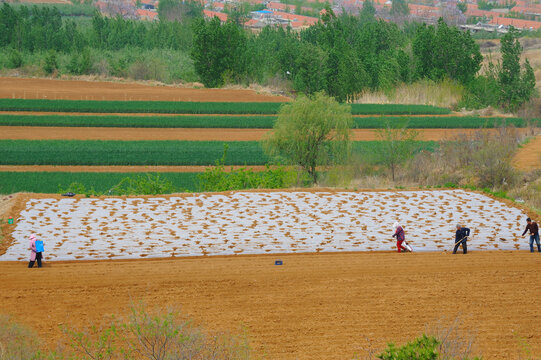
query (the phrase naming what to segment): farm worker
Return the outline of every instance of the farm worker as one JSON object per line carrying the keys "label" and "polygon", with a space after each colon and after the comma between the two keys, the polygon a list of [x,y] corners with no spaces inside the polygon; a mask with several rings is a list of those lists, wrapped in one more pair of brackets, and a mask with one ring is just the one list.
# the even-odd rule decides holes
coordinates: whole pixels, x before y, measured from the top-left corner
{"label": "farm worker", "polygon": [[462,245],[463,253],[463,254],[467,254],[467,238],[470,234],[470,229],[462,226],[459,224],[456,225],[455,245],[453,250],[453,254],[456,254],[457,251],[459,246]]}
{"label": "farm worker", "polygon": [[38,264],[38,268],[42,268],[42,252],[43,242],[37,239],[35,235],[33,233],[30,237],[30,245],[29,250],[31,250],[31,254],[30,259],[28,266],[28,268],[32,268],[33,267],[36,260],[37,260]]}
{"label": "farm worker", "polygon": [[531,218],[527,218],[527,225],[522,235],[523,237],[529,230],[530,232],[530,236],[529,240],[530,252],[534,253],[534,249],[533,245],[534,241],[536,242],[537,246],[538,252],[541,252],[541,248],[538,224],[534,221],[531,220]]}
{"label": "farm worker", "polygon": [[392,236],[393,237],[397,236],[396,237],[397,241],[397,247],[399,254],[402,250],[406,251],[407,250],[406,248],[402,246],[402,244],[405,240],[405,234],[403,228],[398,224],[400,223],[396,222],[393,225],[395,232]]}

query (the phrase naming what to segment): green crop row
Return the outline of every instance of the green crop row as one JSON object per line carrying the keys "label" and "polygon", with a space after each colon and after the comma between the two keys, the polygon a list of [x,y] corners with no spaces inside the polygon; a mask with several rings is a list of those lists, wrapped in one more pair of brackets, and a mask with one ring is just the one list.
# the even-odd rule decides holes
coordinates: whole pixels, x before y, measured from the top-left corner
{"label": "green crop row", "polygon": [[20,115],[8,115],[0,114],[0,126],[51,126],[74,127],[111,127],[134,128],[264,128],[272,128],[276,119],[276,116],[83,116],[61,115],[44,115],[40,116]]}
{"label": "green crop row", "polygon": [[[223,156],[224,144],[229,144],[225,165],[261,165],[269,163],[269,159],[263,151],[259,142],[241,141],[225,142],[215,141],[89,141],[66,140],[0,140],[0,165],[212,165]],[[370,163],[378,163],[377,155],[373,155],[381,152],[382,143],[377,141],[354,142],[353,151],[362,154],[370,154]],[[430,150],[437,146],[435,142],[419,142],[419,148]]]}
{"label": "green crop row", "polygon": [[[246,103],[202,102],[175,102],[153,101],[99,101],[77,100],[53,100],[31,99],[0,99],[0,111],[31,111],[54,112],[84,112],[107,113],[160,113],[183,114],[277,114],[282,103]],[[451,113],[449,109],[423,105],[375,104],[352,104],[352,114],[446,114]]]}
{"label": "green crop row", "polygon": [[[75,127],[107,127],[160,128],[253,128],[268,129],[272,128],[276,120],[276,116],[91,116],[49,115],[35,116],[27,115],[10,115],[0,114],[0,126],[52,126]],[[483,118],[471,116],[457,117],[376,117],[354,118],[354,128],[360,129],[383,128],[387,123],[402,126],[406,125],[411,128],[488,128],[506,125],[511,125],[522,128],[531,125],[541,125],[541,119],[526,120],[521,118],[503,118],[499,117]]]}
{"label": "green crop row", "polygon": [[[88,189],[94,188],[95,192],[105,192],[119,183],[123,179],[127,177],[133,177],[143,174],[139,173],[114,173],[70,172],[0,172],[0,194],[8,194],[18,192],[53,193],[58,193],[60,188],[65,189],[69,187],[71,183],[79,183],[84,185]],[[196,191],[197,187],[197,177],[198,173],[160,173],[160,178],[167,179],[171,181],[176,189],[183,189],[191,191]]]}

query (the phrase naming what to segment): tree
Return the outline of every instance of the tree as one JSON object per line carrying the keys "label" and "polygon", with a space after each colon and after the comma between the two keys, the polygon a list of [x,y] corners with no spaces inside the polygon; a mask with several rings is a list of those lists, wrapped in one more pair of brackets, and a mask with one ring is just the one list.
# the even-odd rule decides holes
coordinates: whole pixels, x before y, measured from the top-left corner
{"label": "tree", "polygon": [[177,21],[184,23],[190,23],[194,18],[203,18],[203,7],[200,2],[196,1],[166,0],[160,0],[158,7],[158,13],[160,20]]}
{"label": "tree", "polygon": [[349,156],[350,150],[350,134],[353,122],[349,105],[341,104],[320,92],[311,97],[301,96],[292,103],[282,105],[275,126],[264,141],[263,145],[266,152],[271,156],[284,158],[291,164],[298,165],[309,174],[313,181],[317,183],[318,176],[317,171],[317,166],[325,166],[345,164]]}
{"label": "tree", "polygon": [[387,122],[386,127],[382,129],[377,130],[378,139],[383,143],[380,149],[380,158],[383,164],[390,170],[392,179],[394,181],[398,166],[414,155],[414,151],[417,144],[418,132],[414,129],[408,129],[407,126],[400,127]]}
{"label": "tree", "polygon": [[375,18],[376,10],[374,6],[373,1],[369,0],[365,0],[367,1],[364,1],[362,9],[359,15],[360,18],[362,23],[373,21],[375,21]]}
{"label": "tree", "polygon": [[395,17],[400,17],[409,15],[409,9],[408,5],[405,0],[392,0],[390,14]]}
{"label": "tree", "polygon": [[310,95],[325,89],[326,83],[325,75],[326,61],[326,54],[322,49],[315,45],[308,43],[302,44],[301,50],[296,60],[296,73],[294,73],[294,79],[293,83],[296,90],[305,94]]}
{"label": "tree", "polygon": [[498,80],[500,87],[500,106],[507,110],[513,111],[529,100],[535,92],[535,75],[528,61],[525,62],[523,70],[521,72],[520,59],[522,51],[522,47],[518,39],[519,34],[517,30],[512,27],[501,39],[501,51],[502,57],[500,70]]}
{"label": "tree", "polygon": [[235,24],[230,22],[222,25],[219,18],[215,17],[209,21],[201,19],[194,24],[194,38],[191,56],[194,61],[194,67],[201,80],[206,87],[218,87],[224,84],[226,76],[230,78],[239,78],[246,70],[246,46],[247,42],[244,30]]}
{"label": "tree", "polygon": [[469,32],[463,32],[457,28],[448,26],[440,17],[437,27],[423,25],[418,28],[413,43],[413,54],[416,65],[416,74],[418,78],[428,78],[437,81],[441,80],[447,77],[451,79],[459,81],[464,84],[472,80],[480,69],[482,58],[478,44],[474,41]]}
{"label": "tree", "polygon": [[49,75],[53,73],[57,68],[57,60],[56,53],[54,50],[50,50],[47,54],[45,58],[44,71]]}

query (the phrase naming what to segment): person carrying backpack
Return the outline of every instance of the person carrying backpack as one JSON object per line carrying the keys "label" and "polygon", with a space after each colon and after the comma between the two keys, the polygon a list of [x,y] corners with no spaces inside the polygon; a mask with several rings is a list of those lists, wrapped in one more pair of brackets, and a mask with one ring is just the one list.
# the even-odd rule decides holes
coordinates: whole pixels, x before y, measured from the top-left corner
{"label": "person carrying backpack", "polygon": [[523,237],[529,230],[530,234],[529,243],[530,248],[530,252],[534,253],[534,249],[533,244],[535,240],[537,246],[538,252],[540,252],[541,254],[541,248],[538,224],[534,221],[531,220],[531,218],[527,218],[527,225],[522,235]]}
{"label": "person carrying backpack", "polygon": [[37,259],[38,267],[39,268],[43,267],[42,266],[42,253],[44,250],[43,240],[38,240],[34,234],[33,233],[30,237],[30,245],[29,250],[31,250],[31,254],[30,259],[28,266],[28,268],[32,268]]}
{"label": "person carrying backpack", "polygon": [[453,250],[453,254],[456,254],[457,251],[459,246],[462,245],[463,253],[463,254],[467,254],[467,239],[470,234],[470,229],[462,226],[458,223],[456,227],[457,228],[455,236],[455,245]]}
{"label": "person carrying backpack", "polygon": [[402,244],[405,240],[405,233],[403,229],[399,224],[398,222],[395,222],[393,226],[395,230],[395,232],[392,236],[392,237],[396,237],[397,241],[397,248],[399,253],[403,251],[401,250],[407,251],[407,247],[402,246]]}

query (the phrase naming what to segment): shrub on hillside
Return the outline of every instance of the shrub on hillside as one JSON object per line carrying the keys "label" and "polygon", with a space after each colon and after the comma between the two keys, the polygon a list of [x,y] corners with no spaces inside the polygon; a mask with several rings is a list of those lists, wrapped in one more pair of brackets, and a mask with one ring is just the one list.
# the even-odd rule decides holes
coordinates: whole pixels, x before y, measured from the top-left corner
{"label": "shrub on hillside", "polygon": [[27,328],[18,324],[8,317],[4,315],[0,315],[0,360],[25,360],[34,359],[39,343],[35,334]]}
{"label": "shrub on hillside", "polygon": [[245,360],[251,358],[251,351],[246,336],[234,336],[223,334],[209,334],[197,327],[187,318],[176,312],[159,310],[151,311],[142,305],[132,307],[126,319],[113,321],[111,325],[103,329],[92,328],[86,331],[75,331],[67,328],[65,332],[71,340],[72,351],[67,351],[62,355],[67,355],[69,359],[111,359],[122,358],[127,360],[138,359],[167,360]]}
{"label": "shrub on hillside", "polygon": [[464,185],[474,185],[482,188],[487,187],[493,189],[505,189],[515,182],[517,174],[511,164],[513,156],[519,144],[519,136],[514,128],[503,127],[495,134],[480,131],[470,135],[462,134],[451,140],[442,142],[438,150],[432,153],[426,152],[419,153],[410,163],[408,177],[422,185],[439,185],[447,183],[452,183]]}

